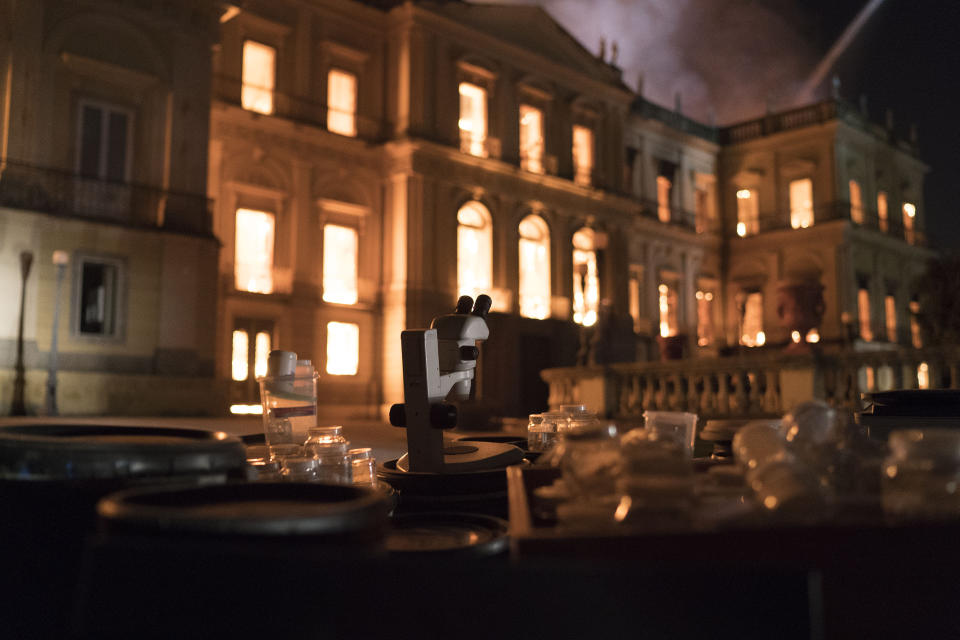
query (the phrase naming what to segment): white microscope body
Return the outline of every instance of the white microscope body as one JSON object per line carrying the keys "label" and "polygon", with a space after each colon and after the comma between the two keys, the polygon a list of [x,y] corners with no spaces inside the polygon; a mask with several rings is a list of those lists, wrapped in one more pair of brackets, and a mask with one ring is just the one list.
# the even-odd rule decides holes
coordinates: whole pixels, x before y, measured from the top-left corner
{"label": "white microscope body", "polygon": [[[477,343],[490,337],[485,318],[492,302],[487,295],[479,295],[475,304],[469,296],[462,296],[458,301],[455,313],[434,318],[430,329],[402,331],[401,338],[404,386],[404,405],[393,405],[390,412],[390,423],[407,429],[408,454],[400,459],[397,466],[404,471],[436,473],[482,469],[499,466],[503,452],[502,444],[489,448],[486,443],[474,443],[445,449],[442,430],[455,427],[457,415],[456,407],[446,402],[468,400],[472,396],[478,353]],[[520,449],[509,447],[521,455]],[[512,451],[507,457],[515,457]]]}

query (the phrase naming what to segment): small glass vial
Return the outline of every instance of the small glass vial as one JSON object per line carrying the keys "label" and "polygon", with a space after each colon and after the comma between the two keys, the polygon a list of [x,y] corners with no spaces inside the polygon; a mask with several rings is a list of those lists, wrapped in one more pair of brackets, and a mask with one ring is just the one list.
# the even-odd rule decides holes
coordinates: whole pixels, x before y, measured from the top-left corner
{"label": "small glass vial", "polygon": [[349,451],[349,443],[342,434],[342,425],[322,427],[313,427],[309,429],[307,442],[304,447],[307,455],[311,455],[317,460],[319,481],[327,483],[336,484],[352,484],[352,461]]}
{"label": "small glass vial", "polygon": [[295,482],[315,482],[319,479],[317,461],[314,457],[300,456],[289,456],[282,461],[280,473],[281,477],[284,481]]}
{"label": "small glass vial", "polygon": [[370,447],[350,449],[348,453],[351,459],[352,479],[353,484],[365,486],[375,486],[377,483],[375,466],[376,462]]}

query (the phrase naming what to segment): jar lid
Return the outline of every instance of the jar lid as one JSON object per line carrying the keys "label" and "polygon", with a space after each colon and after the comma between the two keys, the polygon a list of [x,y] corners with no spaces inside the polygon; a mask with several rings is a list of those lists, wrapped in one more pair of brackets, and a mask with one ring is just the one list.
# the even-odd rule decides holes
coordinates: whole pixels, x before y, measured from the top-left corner
{"label": "jar lid", "polygon": [[373,459],[372,448],[366,447],[361,448],[357,448],[351,449],[348,452],[351,457],[351,459],[356,460]]}

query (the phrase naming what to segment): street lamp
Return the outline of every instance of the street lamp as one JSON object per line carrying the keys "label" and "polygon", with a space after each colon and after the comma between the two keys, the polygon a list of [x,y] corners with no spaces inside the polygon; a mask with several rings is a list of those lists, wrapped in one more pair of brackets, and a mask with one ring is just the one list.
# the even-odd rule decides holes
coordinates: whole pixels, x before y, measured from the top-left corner
{"label": "street lamp", "polygon": [[25,373],[23,349],[23,338],[25,307],[25,302],[27,283],[34,255],[29,251],[24,251],[20,253],[21,281],[21,291],[17,341],[17,351],[15,367],[14,392],[11,408],[11,416],[26,416],[26,410],[24,397],[25,393]]}
{"label": "street lamp", "polygon": [[52,323],[52,331],[45,402],[46,414],[50,416],[58,415],[56,398],[58,354],[58,324],[60,309],[60,303],[62,283],[69,260],[69,255],[66,251],[56,250],[53,254],[52,261],[56,268],[56,285]]}

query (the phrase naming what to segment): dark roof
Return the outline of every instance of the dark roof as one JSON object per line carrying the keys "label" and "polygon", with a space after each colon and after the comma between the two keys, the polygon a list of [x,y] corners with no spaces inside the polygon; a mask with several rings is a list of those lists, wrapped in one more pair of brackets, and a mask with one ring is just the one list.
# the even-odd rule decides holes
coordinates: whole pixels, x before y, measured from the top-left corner
{"label": "dark roof", "polygon": [[525,5],[475,4],[458,1],[442,2],[432,0],[416,2],[420,7],[482,32],[605,82],[627,89],[622,80],[620,69],[603,61],[590,52],[546,11],[539,6]]}

